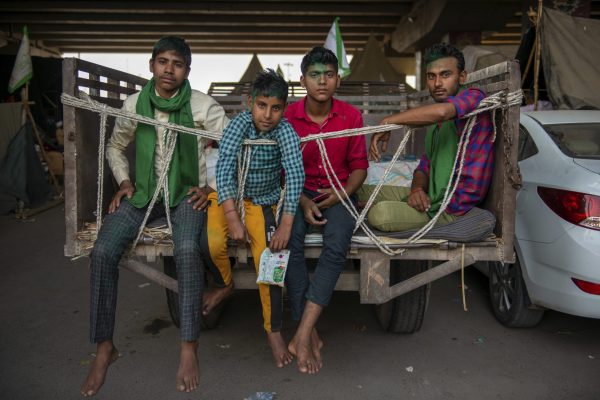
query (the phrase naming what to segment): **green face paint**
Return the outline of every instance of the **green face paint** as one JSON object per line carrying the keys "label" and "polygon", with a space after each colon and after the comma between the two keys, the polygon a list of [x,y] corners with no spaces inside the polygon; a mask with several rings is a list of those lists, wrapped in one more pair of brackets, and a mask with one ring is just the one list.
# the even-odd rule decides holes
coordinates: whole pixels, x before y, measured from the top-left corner
{"label": "green face paint", "polygon": [[310,66],[306,74],[307,77],[313,80],[319,81],[323,75],[327,79],[332,79],[336,78],[337,74],[334,68],[329,65],[325,65],[320,63],[315,63]]}

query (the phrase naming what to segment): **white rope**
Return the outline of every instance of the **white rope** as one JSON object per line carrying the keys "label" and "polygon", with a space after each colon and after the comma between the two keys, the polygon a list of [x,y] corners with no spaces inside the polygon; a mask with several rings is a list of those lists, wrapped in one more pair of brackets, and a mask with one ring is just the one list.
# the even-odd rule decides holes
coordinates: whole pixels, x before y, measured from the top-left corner
{"label": "white rope", "polygon": [[97,191],[96,218],[96,233],[97,235],[102,224],[103,207],[104,185],[103,181],[104,179],[105,155],[107,115],[106,113],[100,113],[100,130],[98,158],[98,169],[99,171],[97,181],[98,186]]}
{"label": "white rope", "polygon": [[[158,121],[152,118],[142,116],[138,114],[115,108],[109,106],[91,99],[86,93],[80,91],[79,95],[83,98],[74,97],[64,93],[60,96],[63,104],[74,107],[89,110],[95,112],[103,112],[109,115],[143,123],[171,130],[190,134],[217,141],[221,141],[222,133],[218,132],[212,132],[195,128],[186,127],[168,122]],[[389,125],[378,125],[332,132],[321,133],[299,139],[302,143],[320,138],[334,138],[365,135],[375,133],[388,131],[401,128],[400,125],[391,124]],[[243,145],[277,145],[276,141],[268,139],[244,139]]]}
{"label": "white rope", "polygon": [[131,253],[134,251],[143,233],[143,230],[158,198],[163,191],[163,200],[166,204],[166,213],[169,229],[172,234],[172,227],[170,222],[169,209],[169,198],[164,193],[164,186],[167,179],[170,162],[175,148],[177,132],[173,132],[169,130],[165,131],[165,135],[174,137],[176,139],[171,139],[167,138],[167,154],[163,156],[163,161],[161,165],[159,177],[153,196],[148,206],[142,223],[139,229],[138,234],[132,246]]}
{"label": "white rope", "polygon": [[[185,127],[171,123],[159,121],[120,109],[110,107],[105,104],[96,101],[90,98],[87,94],[80,92],[81,99],[64,93],[60,96],[63,104],[96,112],[104,112],[108,115],[124,118],[131,120],[165,128],[171,130],[190,134],[218,141],[221,139],[222,133],[218,132],[212,132],[194,128]],[[498,107],[506,108],[506,107],[520,104],[522,97],[522,91],[518,90],[507,94],[501,92],[494,94],[482,99],[478,107],[472,112],[462,118],[467,118]],[[388,124],[349,129],[339,131],[315,134],[304,137],[299,140],[305,142],[315,140],[321,138],[325,139],[342,137],[357,136],[389,131],[402,128],[404,126],[393,124]],[[243,145],[276,145],[277,141],[265,139],[244,139]]]}
{"label": "white rope", "polygon": [[247,178],[248,173],[250,168],[252,152],[252,147],[248,145],[245,145],[240,153],[240,155],[238,158],[238,192],[237,205],[239,214],[243,225],[245,226],[245,209],[244,198],[245,186]]}
{"label": "white rope", "polygon": [[[331,184],[331,187],[340,200],[341,203],[355,220],[358,221],[360,217],[352,202],[340,182],[335,173],[332,165],[327,155],[326,149],[322,139],[317,139],[317,144],[319,147],[320,153],[325,167],[324,169],[328,179]],[[403,253],[406,249],[401,249],[393,250],[372,232],[370,228],[363,221],[361,224],[363,230],[371,240],[381,251],[390,256]],[[332,181],[332,175],[340,189],[339,192],[336,186]],[[364,213],[368,212],[367,211],[366,207],[363,212]],[[355,225],[355,232],[358,225]],[[340,190],[343,194],[343,197],[340,193]]]}
{"label": "white rope", "polygon": [[372,193],[371,193],[362,213],[357,221],[357,226],[355,227],[355,231],[362,222],[368,211],[372,205],[384,184],[387,176],[393,168],[395,163],[399,157],[404,151],[406,145],[411,136],[414,134],[414,130],[412,128],[408,128],[405,133],[405,135],[397,149]]}
{"label": "white rope", "polygon": [[[104,158],[104,143],[107,115],[124,118],[160,127],[165,129],[167,153],[164,157],[161,165],[158,183],[131,251],[136,247],[149,216],[161,192],[164,194],[165,208],[169,229],[172,233],[169,208],[168,170],[177,139],[177,132],[187,133],[213,140],[219,141],[222,134],[177,125],[171,123],[158,121],[119,109],[113,108],[93,100],[84,93],[80,92],[82,99],[64,94],[60,95],[63,104],[100,113],[101,119],[99,161],[97,227],[100,228],[102,213],[101,207],[103,192]],[[412,130],[408,129],[401,143],[362,212],[358,213],[335,173],[322,139],[363,135],[389,131],[403,127],[395,124],[390,124],[316,134],[301,138],[301,142],[316,141],[319,148],[327,177],[333,190],[344,206],[356,220],[355,231],[360,227],[382,251],[389,255],[400,254],[403,250],[393,250],[373,233],[365,223],[364,219],[383,185],[385,178],[404,149],[409,138],[412,134]],[[497,108],[503,109],[521,104],[522,92],[519,90],[508,94],[501,92],[485,97],[474,111],[464,116],[467,120],[459,141],[453,169],[440,207],[435,216],[424,226],[407,240],[409,244],[423,237],[435,224],[448,205],[458,185],[464,164],[464,160],[471,133],[478,114],[492,110],[494,141],[497,133],[495,118]],[[275,145],[275,140],[255,139],[243,141],[244,149],[238,158],[238,207],[243,224],[245,221],[244,192],[252,154],[252,145]],[[284,186],[277,205],[276,218],[278,218],[285,192]]]}
{"label": "white rope", "polygon": [[[412,243],[420,239],[432,229],[452,199],[458,185],[464,164],[464,161],[469,140],[472,130],[475,125],[477,115],[487,111],[494,110],[492,114],[492,121],[494,134],[493,139],[495,142],[497,129],[495,118],[495,109],[500,108],[505,109],[511,106],[520,105],[522,100],[522,90],[507,94],[500,92],[483,99],[474,111],[464,116],[467,120],[463,129],[457,148],[457,153],[455,157],[454,167],[451,171],[450,180],[446,188],[442,202],[437,212],[427,223],[408,239],[408,243]],[[449,190],[450,186],[453,189]]]}
{"label": "white rope", "polygon": [[163,202],[165,209],[165,214],[167,221],[168,230],[171,235],[173,231],[172,226],[170,215],[170,199],[169,182],[168,171],[171,159],[175,149],[178,136],[176,132],[174,133],[169,130],[165,130],[164,135],[167,138],[163,139],[168,150],[167,153],[168,157],[163,157],[161,163],[161,171],[164,171],[165,174],[163,186]]}

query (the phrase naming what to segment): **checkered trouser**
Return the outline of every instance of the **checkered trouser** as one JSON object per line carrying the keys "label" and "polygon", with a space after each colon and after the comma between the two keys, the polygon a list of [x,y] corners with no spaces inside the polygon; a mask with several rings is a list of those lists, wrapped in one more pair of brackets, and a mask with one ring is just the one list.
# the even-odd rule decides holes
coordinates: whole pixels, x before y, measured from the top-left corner
{"label": "checkered trouser", "polygon": [[[90,298],[90,340],[94,343],[112,339],[114,330],[118,281],[118,265],[127,245],[135,238],[147,208],[138,209],[126,201],[122,201],[119,207],[114,213],[107,216],[101,228],[91,254]],[[204,278],[204,267],[200,246],[200,238],[205,212],[194,210],[185,197],[177,206],[171,208],[171,217],[173,228],[174,255],[178,277],[180,317],[180,335],[182,341],[195,341],[199,338],[201,311],[201,301]],[[164,215],[164,205],[158,203],[153,209],[150,220]]]}

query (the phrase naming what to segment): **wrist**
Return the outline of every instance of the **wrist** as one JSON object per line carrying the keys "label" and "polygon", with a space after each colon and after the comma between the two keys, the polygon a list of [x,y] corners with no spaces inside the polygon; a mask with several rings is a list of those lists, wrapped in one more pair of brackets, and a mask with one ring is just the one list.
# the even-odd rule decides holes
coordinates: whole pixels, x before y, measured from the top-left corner
{"label": "wrist", "polygon": [[290,214],[284,214],[278,226],[279,227],[286,228],[290,228],[293,224],[294,216]]}
{"label": "wrist", "polygon": [[412,194],[420,191],[423,192],[424,192],[424,189],[421,187],[414,187],[416,188],[411,188],[411,189],[410,193]]}
{"label": "wrist", "polygon": [[237,211],[234,209],[229,209],[231,210],[224,211],[224,214],[227,219],[235,218],[238,217]]}

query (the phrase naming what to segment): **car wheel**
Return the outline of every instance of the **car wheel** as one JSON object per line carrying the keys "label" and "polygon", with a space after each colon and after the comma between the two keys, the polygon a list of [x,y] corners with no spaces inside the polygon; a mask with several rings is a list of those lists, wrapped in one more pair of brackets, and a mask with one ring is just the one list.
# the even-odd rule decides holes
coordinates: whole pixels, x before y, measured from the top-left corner
{"label": "car wheel", "polygon": [[541,320],[545,310],[531,308],[531,302],[528,295],[522,275],[520,263],[517,257],[515,264],[511,264],[498,262],[489,262],[489,284],[491,304],[495,316],[499,322],[508,327],[517,328],[528,328],[537,325]]}

